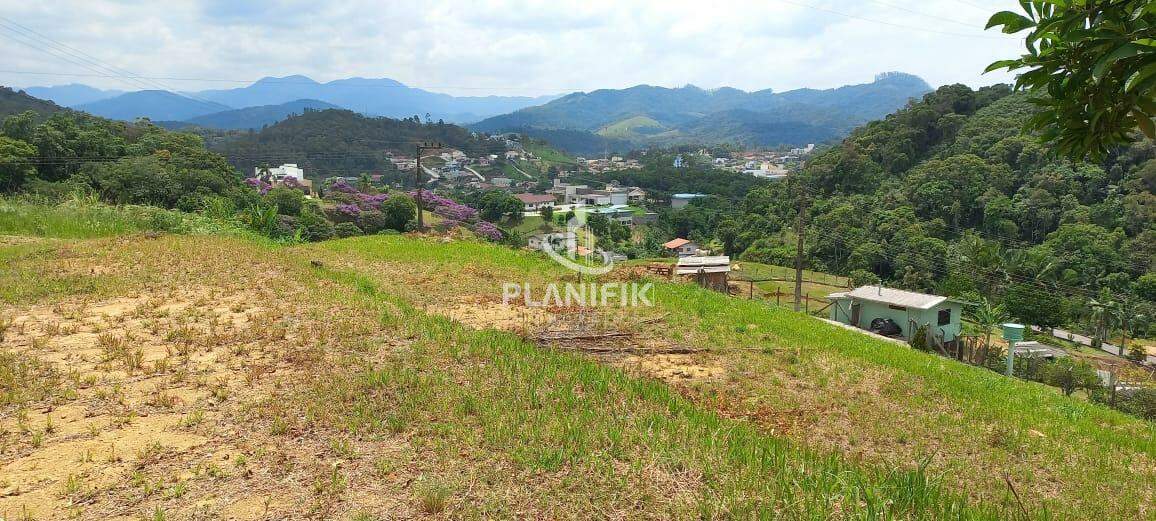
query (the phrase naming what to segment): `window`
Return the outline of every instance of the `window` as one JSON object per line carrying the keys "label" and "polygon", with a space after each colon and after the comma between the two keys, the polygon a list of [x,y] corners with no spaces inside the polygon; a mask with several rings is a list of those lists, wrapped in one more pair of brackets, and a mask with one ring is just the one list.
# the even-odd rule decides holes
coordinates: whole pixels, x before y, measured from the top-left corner
{"label": "window", "polygon": [[901,306],[892,304],[887,305],[891,309],[895,310],[906,311],[907,308],[905,306]]}
{"label": "window", "polygon": [[937,325],[942,326],[950,324],[951,320],[951,309],[949,308],[947,309],[943,309],[938,311],[938,318]]}

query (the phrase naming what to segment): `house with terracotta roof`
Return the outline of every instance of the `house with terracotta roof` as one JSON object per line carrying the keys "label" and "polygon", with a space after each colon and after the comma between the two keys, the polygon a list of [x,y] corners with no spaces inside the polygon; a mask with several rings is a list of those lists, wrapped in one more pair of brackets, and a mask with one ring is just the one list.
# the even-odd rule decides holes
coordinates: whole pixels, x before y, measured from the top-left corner
{"label": "house with terracotta roof", "polygon": [[555,197],[547,194],[541,194],[522,193],[513,195],[523,203],[524,207],[524,211],[530,212],[539,210],[542,208],[555,206]]}
{"label": "house with terracotta roof", "polygon": [[684,238],[676,238],[664,244],[664,248],[673,252],[680,257],[690,256],[695,255],[699,248],[697,244]]}

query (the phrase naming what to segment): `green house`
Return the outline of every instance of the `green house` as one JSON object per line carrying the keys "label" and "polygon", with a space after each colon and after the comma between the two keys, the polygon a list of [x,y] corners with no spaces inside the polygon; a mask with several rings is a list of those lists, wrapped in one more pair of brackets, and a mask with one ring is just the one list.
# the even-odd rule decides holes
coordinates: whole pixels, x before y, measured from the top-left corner
{"label": "green house", "polygon": [[927,325],[930,341],[940,346],[954,343],[962,333],[961,317],[962,307],[966,302],[946,297],[875,286],[863,286],[847,292],[833,293],[827,297],[831,302],[829,319],[869,331],[875,319],[890,319],[899,329],[897,336],[908,340],[920,326]]}

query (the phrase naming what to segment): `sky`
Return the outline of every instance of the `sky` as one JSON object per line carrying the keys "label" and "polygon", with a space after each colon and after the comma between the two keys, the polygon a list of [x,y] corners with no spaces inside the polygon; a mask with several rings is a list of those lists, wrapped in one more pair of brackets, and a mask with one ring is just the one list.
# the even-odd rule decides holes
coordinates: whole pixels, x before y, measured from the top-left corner
{"label": "sky", "polygon": [[[260,1],[220,0],[110,1],[106,0],[0,0],[0,84],[17,87],[78,83],[118,90],[161,88],[184,91],[239,87],[266,76],[304,75],[321,82],[350,77],[391,78],[411,86],[458,95],[543,95],[645,84],[672,87],[692,84],[705,88],[728,86],[746,90],[820,88],[870,82],[878,72],[901,71],[918,75],[934,86],[960,82],[975,87],[1013,80],[1006,72],[981,74],[987,63],[1020,55],[1022,39],[982,29],[991,12],[1018,7],[1011,0],[445,0]],[[132,80],[133,75],[158,79]]]}

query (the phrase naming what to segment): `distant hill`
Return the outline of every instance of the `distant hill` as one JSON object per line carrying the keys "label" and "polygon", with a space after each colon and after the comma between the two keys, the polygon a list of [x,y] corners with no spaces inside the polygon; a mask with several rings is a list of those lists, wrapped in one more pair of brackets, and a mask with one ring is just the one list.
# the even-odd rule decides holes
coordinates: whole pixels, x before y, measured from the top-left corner
{"label": "distant hill", "polygon": [[457,97],[410,87],[391,79],[350,78],[321,83],[300,75],[283,77],[266,77],[246,87],[223,90],[209,90],[196,93],[198,97],[235,107],[246,107],[275,104],[302,99],[318,100],[368,115],[402,118],[429,113],[431,118],[460,123],[469,122],[539,104],[552,100],[555,96],[528,97],[514,96]]}
{"label": "distant hill", "polygon": [[[301,75],[267,77],[243,87],[174,93],[163,91],[145,91],[129,92],[103,90],[80,84],[46,87],[32,87],[27,90],[34,96],[53,100],[60,104],[111,118],[129,120],[142,116],[174,126],[176,122],[226,110],[273,106],[301,100],[315,100],[368,115],[406,118],[416,115],[449,122],[466,123],[548,102],[558,96],[469,96],[459,97],[410,87],[389,78],[348,78],[322,83]],[[212,103],[196,103],[197,99]],[[161,93],[170,94],[162,98]]]}
{"label": "distant hill", "polygon": [[184,121],[184,125],[192,125],[225,130],[257,129],[274,124],[285,119],[291,115],[298,115],[310,110],[341,109],[338,106],[318,100],[302,99],[276,105],[268,105],[231,110],[198,116]]}
{"label": "distant hill", "polygon": [[408,176],[401,176],[389,160],[388,153],[415,155],[414,144],[424,141],[440,141],[450,147],[463,150],[472,155],[504,152],[504,144],[476,136],[466,128],[448,123],[427,124],[415,119],[395,119],[383,117],[369,117],[347,110],[308,110],[299,115],[291,115],[286,119],[257,132],[243,131],[214,132],[201,129],[209,148],[225,156],[244,173],[263,163],[276,164],[287,162],[300,164],[310,178],[321,178],[335,175],[354,176],[363,173],[382,173],[390,181],[409,181]]}
{"label": "distant hill", "polygon": [[62,106],[71,107],[115,97],[125,93],[120,90],[104,90],[91,87],[86,85],[74,83],[60,86],[40,87],[30,87],[25,89],[27,93],[38,98],[52,101]]}
{"label": "distant hill", "polygon": [[50,101],[39,99],[30,95],[23,91],[19,91],[4,87],[0,87],[0,120],[12,115],[22,113],[29,110],[34,111],[44,116],[66,109]]}
{"label": "distant hill", "polygon": [[863,122],[881,117],[932,90],[928,84],[916,76],[900,73],[880,74],[872,83],[823,90],[803,89],[779,93],[768,90],[747,92],[731,88],[708,90],[692,86],[673,89],[643,85],[620,90],[606,89],[585,93],[574,93],[542,105],[487,119],[470,126],[478,131],[495,132],[519,129],[533,135],[545,130],[583,131],[628,140],[637,145],[681,143],[742,143],[761,146],[794,145],[839,138]]}
{"label": "distant hill", "polygon": [[129,121],[144,117],[157,121],[181,121],[203,115],[231,110],[231,107],[210,101],[195,99],[160,90],[148,90],[126,93],[115,97],[76,106],[76,109],[107,118]]}

